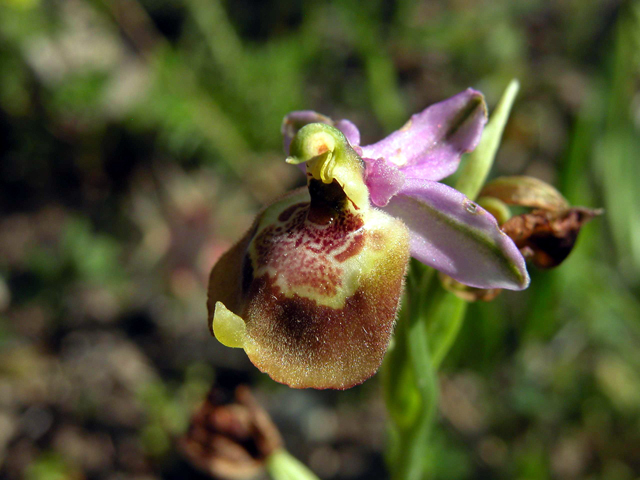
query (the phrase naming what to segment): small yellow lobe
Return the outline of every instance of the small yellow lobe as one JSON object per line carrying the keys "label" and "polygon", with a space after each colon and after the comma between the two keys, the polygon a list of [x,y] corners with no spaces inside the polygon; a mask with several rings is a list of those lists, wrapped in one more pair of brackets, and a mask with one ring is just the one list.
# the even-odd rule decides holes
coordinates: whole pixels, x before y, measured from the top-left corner
{"label": "small yellow lobe", "polygon": [[221,301],[216,302],[213,321],[213,329],[215,337],[225,346],[235,348],[244,348],[247,336],[246,329],[246,325],[243,319],[226,308]]}

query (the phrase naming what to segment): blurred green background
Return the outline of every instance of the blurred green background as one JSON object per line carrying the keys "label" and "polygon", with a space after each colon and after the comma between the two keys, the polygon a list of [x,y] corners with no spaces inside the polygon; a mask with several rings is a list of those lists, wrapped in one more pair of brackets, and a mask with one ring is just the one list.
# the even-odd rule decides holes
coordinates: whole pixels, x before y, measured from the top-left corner
{"label": "blurred green background", "polygon": [[377,378],[346,392],[295,391],[275,384],[250,365],[243,352],[224,348],[210,337],[206,324],[206,278],[216,258],[241,236],[262,204],[303,181],[297,170],[284,164],[279,129],[284,114],[295,109],[310,109],[358,123],[366,145],[401,126],[410,114],[471,86],[483,91],[491,108],[513,76],[522,84],[492,175],[529,174],[555,184],[575,206],[604,207],[607,213],[585,227],[574,252],[558,270],[532,273],[532,286],[523,293],[505,293],[492,303],[471,305],[460,336],[442,369],[439,421],[428,453],[437,479],[639,479],[640,471],[640,2],[613,0],[497,0],[322,2],[271,0],[0,0],[0,477],[10,479],[115,479],[204,478],[177,455],[173,441],[187,426],[189,415],[214,381],[224,390],[249,382],[282,431],[290,450],[324,479],[384,479],[385,411]]}

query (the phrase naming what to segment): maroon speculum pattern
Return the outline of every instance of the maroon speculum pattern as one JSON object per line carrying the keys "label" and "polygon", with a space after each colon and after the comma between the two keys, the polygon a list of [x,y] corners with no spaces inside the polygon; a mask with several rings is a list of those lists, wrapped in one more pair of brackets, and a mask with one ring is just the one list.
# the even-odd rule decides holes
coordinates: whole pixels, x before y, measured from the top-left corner
{"label": "maroon speculum pattern", "polygon": [[309,202],[304,202],[290,206],[279,215],[277,224],[267,226],[259,234],[254,241],[257,269],[267,268],[286,277],[288,285],[292,287],[307,286],[319,294],[333,296],[341,285],[343,270],[339,264],[358,254],[363,247],[365,233],[360,231],[365,223],[361,217],[346,210],[336,212],[326,224],[320,225],[308,220]]}

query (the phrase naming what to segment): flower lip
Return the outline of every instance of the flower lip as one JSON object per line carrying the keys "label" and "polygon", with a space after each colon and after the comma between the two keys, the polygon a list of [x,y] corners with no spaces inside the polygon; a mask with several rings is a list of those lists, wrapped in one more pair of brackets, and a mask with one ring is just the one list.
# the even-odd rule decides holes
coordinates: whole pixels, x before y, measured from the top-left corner
{"label": "flower lip", "polygon": [[[345,389],[364,381],[376,372],[388,345],[402,291],[404,276],[409,257],[408,232],[402,222],[376,209],[351,209],[339,185],[313,180],[309,184],[310,195],[299,191],[273,204],[260,215],[253,230],[220,260],[212,272],[209,294],[209,313],[215,335],[225,345],[243,348],[253,363],[277,381],[296,388],[322,388]],[[246,258],[251,262],[250,277],[245,290],[238,281],[233,292],[222,298],[230,276],[241,270]],[[323,222],[310,217],[312,198],[328,191],[323,206],[330,213]]]}

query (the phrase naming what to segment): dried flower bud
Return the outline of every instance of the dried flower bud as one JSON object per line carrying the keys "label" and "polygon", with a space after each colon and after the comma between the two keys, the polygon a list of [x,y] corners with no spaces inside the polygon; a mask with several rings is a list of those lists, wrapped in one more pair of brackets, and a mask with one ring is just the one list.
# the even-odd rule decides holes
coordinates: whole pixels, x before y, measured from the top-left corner
{"label": "dried flower bud", "polygon": [[268,457],[283,445],[279,432],[269,417],[252,396],[248,387],[241,386],[236,389],[235,396],[236,402],[220,402],[221,393],[212,389],[204,403],[192,418],[189,430],[180,442],[180,449],[189,461],[199,469],[218,478],[238,479],[253,477],[263,468]]}
{"label": "dried flower bud", "polygon": [[533,262],[536,267],[546,269],[555,267],[565,260],[575,245],[579,232],[582,226],[596,216],[602,214],[602,210],[595,210],[578,207],[560,211],[553,211],[535,210],[529,213],[513,217],[502,226],[503,231],[512,238],[525,257]]}
{"label": "dried flower bud", "polygon": [[515,216],[505,221],[501,221],[501,228],[514,242],[526,258],[530,260],[537,267],[543,269],[556,267],[567,258],[574,246],[581,227],[594,217],[601,214],[603,210],[593,210],[581,207],[571,207],[568,201],[552,186],[536,178],[524,176],[499,177],[484,187],[480,195],[487,199],[496,199],[507,204],[534,208],[531,212]]}

